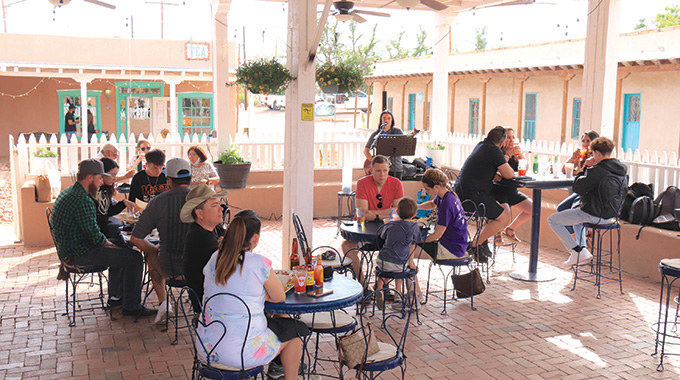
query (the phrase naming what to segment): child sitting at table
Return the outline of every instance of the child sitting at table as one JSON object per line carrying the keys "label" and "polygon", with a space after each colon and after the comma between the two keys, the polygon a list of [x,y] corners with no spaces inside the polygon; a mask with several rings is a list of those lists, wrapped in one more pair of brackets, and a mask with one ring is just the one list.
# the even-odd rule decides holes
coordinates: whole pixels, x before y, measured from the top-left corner
{"label": "child sitting at table", "polygon": [[[416,273],[418,269],[413,260],[413,253],[416,247],[416,243],[421,240],[421,232],[418,224],[410,221],[417,213],[417,203],[412,197],[404,197],[399,202],[397,208],[398,217],[402,220],[397,220],[391,221],[379,228],[377,232],[378,238],[385,241],[381,248],[376,263],[376,268],[381,272],[401,273],[409,271]],[[409,288],[412,284],[415,280],[415,290],[419,300],[423,296],[418,285],[417,278],[414,273],[413,279],[409,279]],[[384,304],[383,293],[377,293],[377,305],[380,309],[384,309]],[[380,272],[377,278],[377,290],[382,288],[387,285],[385,279],[380,277]],[[402,283],[402,279],[395,279],[395,289],[401,289]]]}

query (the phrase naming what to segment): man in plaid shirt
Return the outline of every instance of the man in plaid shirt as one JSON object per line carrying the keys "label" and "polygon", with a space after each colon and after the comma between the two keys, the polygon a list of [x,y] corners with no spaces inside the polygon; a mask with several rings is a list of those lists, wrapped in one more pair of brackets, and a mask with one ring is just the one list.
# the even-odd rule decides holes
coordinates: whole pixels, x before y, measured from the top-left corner
{"label": "man in plaid shirt", "polygon": [[123,315],[140,316],[151,316],[157,311],[144,308],[141,304],[141,283],[143,267],[143,259],[140,253],[131,249],[118,247],[111,243],[100,230],[96,221],[96,209],[93,200],[102,182],[102,176],[109,176],[105,173],[101,160],[88,159],[80,162],[76,183],[61,192],[55,201],[50,220],[51,230],[60,259],[80,266],[93,265],[105,266],[109,268],[109,306],[123,306]]}

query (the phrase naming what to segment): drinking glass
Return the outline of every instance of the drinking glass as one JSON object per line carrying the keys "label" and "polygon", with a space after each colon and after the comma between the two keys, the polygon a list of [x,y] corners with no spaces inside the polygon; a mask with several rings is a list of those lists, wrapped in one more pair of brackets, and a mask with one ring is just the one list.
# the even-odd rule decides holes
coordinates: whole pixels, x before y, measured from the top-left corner
{"label": "drinking glass", "polygon": [[518,175],[521,177],[526,175],[528,165],[528,161],[525,159],[520,159],[518,162]]}
{"label": "drinking glass", "polygon": [[566,175],[567,178],[573,178],[573,176],[574,164],[569,162],[564,164],[565,167]]}
{"label": "drinking glass", "polygon": [[364,225],[365,221],[366,209],[362,208],[357,208],[356,211],[356,215],[357,221],[359,225]]}
{"label": "drinking glass", "polygon": [[296,266],[293,268],[295,279],[295,290],[296,294],[304,294],[306,291],[306,280],[307,274],[305,266]]}

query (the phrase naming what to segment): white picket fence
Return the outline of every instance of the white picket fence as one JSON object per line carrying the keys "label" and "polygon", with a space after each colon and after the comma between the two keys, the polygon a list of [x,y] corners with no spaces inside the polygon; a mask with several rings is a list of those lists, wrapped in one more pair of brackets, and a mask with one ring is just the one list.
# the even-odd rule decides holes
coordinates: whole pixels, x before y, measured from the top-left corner
{"label": "white picket fence", "polygon": [[[48,139],[44,135],[38,140],[32,135],[20,135],[15,144],[14,137],[10,135],[10,142],[12,181],[12,189],[14,198],[27,175],[35,172],[35,165],[34,153],[40,148],[48,148],[57,152],[61,174],[75,172],[78,162],[96,155],[102,145],[109,141],[104,138],[94,142],[69,144],[64,136],[51,135]],[[354,130],[347,132],[330,132],[324,130],[315,132],[314,155],[314,168],[337,168],[349,165],[355,168],[362,167],[364,160],[363,150],[369,131],[363,130]],[[676,153],[638,151],[634,153],[619,150],[613,154],[629,167],[630,182],[653,183],[656,195],[670,185],[679,186],[680,177],[680,166]],[[253,163],[252,170],[282,170],[284,163],[284,143],[283,132],[268,132],[260,134],[237,134],[234,142],[244,157]],[[205,135],[188,137],[170,136],[166,138],[150,135],[145,138],[151,143],[152,147],[164,150],[168,158],[175,157],[187,158],[187,149],[194,145],[201,145],[214,160],[217,156],[217,141]],[[475,135],[450,134],[444,139],[436,142],[445,146],[443,165],[459,169],[482,137]],[[562,144],[545,141],[520,141],[523,150],[538,154],[540,160],[553,160],[556,154],[560,162],[566,161],[577,147],[571,144]],[[119,139],[112,135],[111,141],[119,147],[119,163],[126,163],[135,152],[136,142],[145,136],[130,135]],[[434,142],[428,133],[419,134],[415,157],[424,157],[428,155],[426,145]]]}

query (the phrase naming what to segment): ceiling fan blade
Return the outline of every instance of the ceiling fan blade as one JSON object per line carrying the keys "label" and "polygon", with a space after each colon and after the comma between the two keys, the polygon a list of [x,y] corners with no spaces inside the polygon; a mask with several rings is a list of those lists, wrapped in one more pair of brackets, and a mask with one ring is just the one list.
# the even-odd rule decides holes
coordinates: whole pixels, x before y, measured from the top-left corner
{"label": "ceiling fan blade", "polygon": [[377,8],[383,8],[395,2],[397,0],[392,0],[384,4]]}
{"label": "ceiling fan blade", "polygon": [[380,12],[365,10],[355,10],[354,13],[359,13],[363,14],[368,15],[383,17],[390,17],[392,16],[388,13]]}
{"label": "ceiling fan blade", "polygon": [[438,1],[434,0],[421,0],[420,3],[428,7],[437,11],[441,11],[447,9],[448,7],[447,5],[443,4]]}
{"label": "ceiling fan blade", "polygon": [[116,6],[108,3],[97,0],[84,0],[84,1],[111,9],[116,9]]}
{"label": "ceiling fan blade", "polygon": [[357,22],[358,23],[362,23],[367,21],[367,20],[358,14],[357,14],[356,11],[352,12],[351,13],[353,17],[353,21]]}

